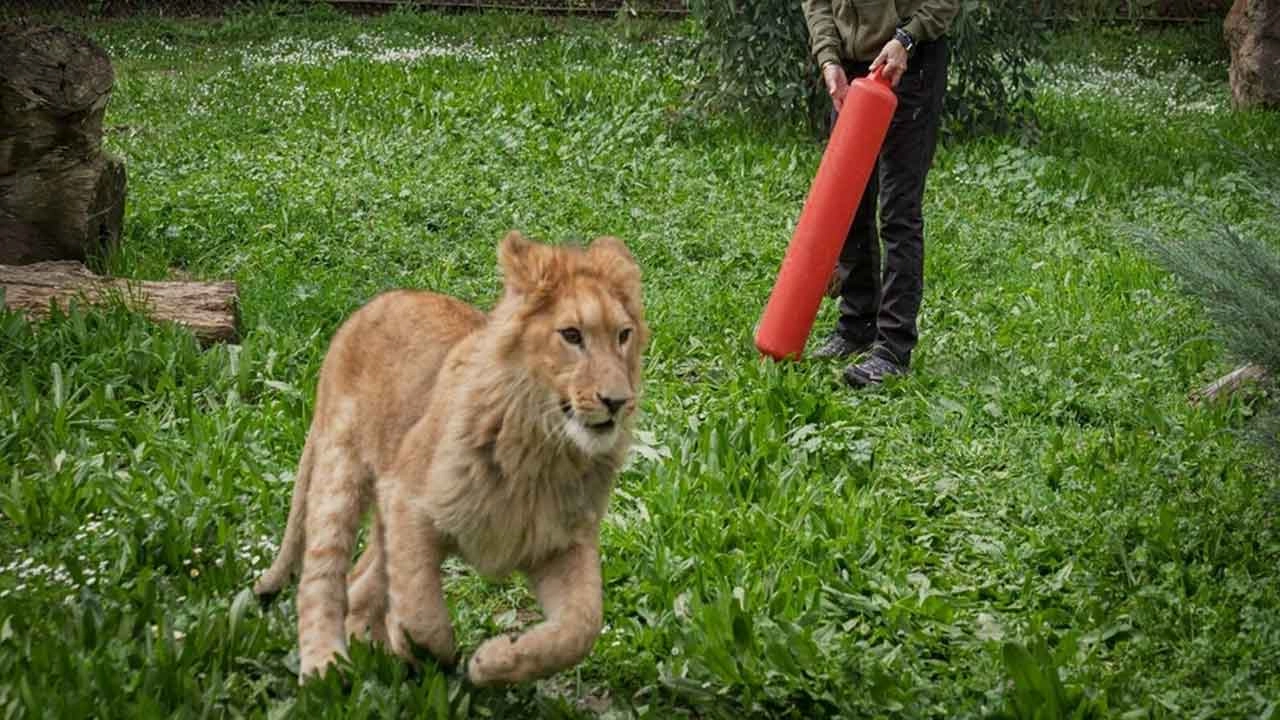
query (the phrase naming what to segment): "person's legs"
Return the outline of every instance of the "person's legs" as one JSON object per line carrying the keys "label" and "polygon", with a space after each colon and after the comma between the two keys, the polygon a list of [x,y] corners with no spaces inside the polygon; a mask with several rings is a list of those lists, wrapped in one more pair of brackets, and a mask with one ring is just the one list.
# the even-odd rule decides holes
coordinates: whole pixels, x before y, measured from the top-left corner
{"label": "person's legs", "polygon": [[877,229],[877,198],[879,191],[878,172],[873,168],[838,261],[837,272],[841,278],[839,312],[836,333],[857,345],[868,346],[876,339],[876,319],[879,309],[881,293],[880,252],[880,241]]}
{"label": "person's legs", "polygon": [[[945,38],[921,46],[895,90],[899,101],[879,158],[879,200],[881,211],[880,236],[884,243],[884,267],[876,326],[877,334],[873,355],[905,371],[918,338],[916,321],[923,292],[924,244],[922,206],[926,177],[933,160],[945,91],[948,48]],[[859,379],[877,382],[875,368],[863,368],[869,372],[859,374],[855,365],[846,375],[854,384],[865,384]]]}

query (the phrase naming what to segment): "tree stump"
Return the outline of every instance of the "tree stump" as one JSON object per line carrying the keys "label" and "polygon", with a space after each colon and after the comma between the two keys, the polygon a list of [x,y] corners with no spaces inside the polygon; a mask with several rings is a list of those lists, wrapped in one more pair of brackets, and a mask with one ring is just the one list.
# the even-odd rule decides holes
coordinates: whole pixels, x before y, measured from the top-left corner
{"label": "tree stump", "polygon": [[1237,110],[1258,107],[1280,109],[1280,0],[1236,0],[1224,21],[1224,34],[1231,58],[1229,74],[1233,105]]}
{"label": "tree stump", "polygon": [[85,259],[115,245],[121,234],[127,177],[122,161],[102,152],[103,118],[115,77],[108,55],[88,38],[56,27],[40,27],[11,23],[0,27],[0,156],[0,263],[21,264],[53,259]]}
{"label": "tree stump", "polygon": [[153,320],[175,322],[190,328],[203,343],[236,341],[238,337],[238,288],[235,282],[161,281],[134,281],[104,278],[91,272],[81,263],[74,261],[53,261],[21,265],[0,265],[0,285],[6,306],[34,318],[47,315],[52,303],[66,310],[71,301],[97,305],[117,296],[131,307],[143,312]]}

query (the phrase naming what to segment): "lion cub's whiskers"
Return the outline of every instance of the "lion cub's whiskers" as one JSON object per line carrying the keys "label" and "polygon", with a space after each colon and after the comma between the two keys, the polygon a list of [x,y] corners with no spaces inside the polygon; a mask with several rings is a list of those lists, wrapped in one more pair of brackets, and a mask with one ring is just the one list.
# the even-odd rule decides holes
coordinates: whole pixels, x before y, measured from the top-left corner
{"label": "lion cub's whiskers", "polygon": [[555,400],[550,400],[537,415],[540,434],[543,438],[544,446],[558,454],[563,452],[572,441],[566,429],[567,420],[559,402]]}
{"label": "lion cub's whiskers", "polygon": [[520,373],[508,378],[503,390],[513,403],[519,403],[528,408],[538,440],[532,448],[541,451],[549,450],[554,454],[561,454],[572,445],[572,438],[567,431],[566,426],[569,421],[565,416],[561,403],[554,395],[547,396],[544,389],[539,386],[532,376],[527,373]]}

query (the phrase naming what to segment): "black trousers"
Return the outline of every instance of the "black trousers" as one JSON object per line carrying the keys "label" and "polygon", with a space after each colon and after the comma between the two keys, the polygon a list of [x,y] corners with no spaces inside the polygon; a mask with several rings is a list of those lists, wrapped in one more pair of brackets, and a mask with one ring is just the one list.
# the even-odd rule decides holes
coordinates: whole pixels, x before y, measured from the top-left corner
{"label": "black trousers", "polygon": [[[855,343],[875,343],[873,353],[907,366],[918,338],[916,321],[923,295],[924,235],[922,204],[926,178],[934,157],[945,89],[949,51],[945,37],[918,46],[895,90],[899,102],[840,256],[837,270],[840,283],[840,316],[835,331]],[[867,74],[869,63],[848,63],[845,67],[850,79]],[[879,242],[884,241],[883,269]]]}

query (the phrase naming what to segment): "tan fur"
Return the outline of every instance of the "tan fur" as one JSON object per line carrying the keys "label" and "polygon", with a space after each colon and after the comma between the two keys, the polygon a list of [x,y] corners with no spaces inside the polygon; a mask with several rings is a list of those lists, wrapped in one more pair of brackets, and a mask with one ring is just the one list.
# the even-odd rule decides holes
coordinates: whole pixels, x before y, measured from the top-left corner
{"label": "tan fur", "polygon": [[[264,598],[279,592],[301,560],[297,605],[302,680],[346,653],[346,635],[367,633],[407,659],[421,646],[442,663],[453,664],[457,652],[441,584],[440,564],[455,554],[495,580],[517,571],[528,575],[547,619],[521,636],[493,638],[480,646],[468,662],[468,675],[475,684],[511,683],[542,677],[574,665],[589,653],[603,622],[598,537],[612,482],[627,452],[648,332],[643,316],[639,267],[621,241],[605,236],[584,249],[534,244],[513,231],[498,247],[505,294],[488,315],[458,300],[429,292],[397,291],[381,295],[353,314],[335,335],[321,370],[313,423],[302,455],[281,553],[253,589]],[[372,503],[374,518],[370,542],[348,575],[360,518]],[[577,329],[583,341],[575,345],[567,329]]]}

